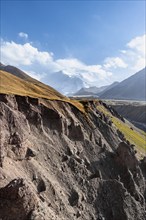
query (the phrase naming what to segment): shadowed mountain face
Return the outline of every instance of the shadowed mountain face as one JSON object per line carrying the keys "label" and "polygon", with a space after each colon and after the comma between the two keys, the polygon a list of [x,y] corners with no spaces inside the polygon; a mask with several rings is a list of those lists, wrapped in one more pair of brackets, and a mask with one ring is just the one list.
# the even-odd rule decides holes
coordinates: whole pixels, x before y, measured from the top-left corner
{"label": "shadowed mountain face", "polygon": [[144,68],[144,69],[135,74],[128,78],[123,81],[116,86],[109,90],[108,90],[99,97],[101,98],[108,99],[112,99],[129,100],[146,100],[146,68]]}
{"label": "shadowed mountain face", "polygon": [[[100,100],[70,100],[62,96],[50,87],[47,87],[41,83],[35,87],[35,84],[19,78],[11,74],[1,70],[0,74],[2,78],[1,82],[2,86],[0,92],[0,114],[1,136],[0,161],[0,219],[9,220],[38,220],[42,219],[47,220],[98,220],[120,220],[145,220],[146,200],[146,159],[144,156],[146,145],[143,133],[135,128],[131,129],[129,123],[113,109]],[[9,86],[7,90],[5,89],[7,82]],[[137,159],[141,156],[141,160]]]}

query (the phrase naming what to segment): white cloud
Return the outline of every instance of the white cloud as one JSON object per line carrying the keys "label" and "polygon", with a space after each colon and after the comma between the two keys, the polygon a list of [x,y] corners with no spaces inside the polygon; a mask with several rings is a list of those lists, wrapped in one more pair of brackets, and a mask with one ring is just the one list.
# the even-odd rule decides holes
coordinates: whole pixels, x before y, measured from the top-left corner
{"label": "white cloud", "polygon": [[140,36],[133,39],[127,44],[128,47],[133,50],[136,51],[142,55],[145,55],[145,49],[146,39],[146,35],[142,35],[144,36]]}
{"label": "white cloud", "polygon": [[[73,58],[71,59],[59,59],[55,61],[60,67],[60,70],[64,72],[66,74],[70,76],[78,76],[82,78],[85,82],[90,84],[93,85],[95,84],[98,85],[100,81],[101,82],[106,83],[104,84],[110,83],[108,77],[109,75],[109,72],[104,70],[101,65],[86,65],[86,64],[82,62],[77,59],[73,59]],[[111,76],[113,74],[111,73],[110,73]]]}
{"label": "white cloud", "polygon": [[48,74],[55,72],[61,71],[70,76],[77,76],[83,79],[87,84],[92,85],[100,86],[109,84],[116,80],[122,80],[127,77],[141,69],[145,66],[145,40],[146,35],[145,35],[134,38],[126,45],[126,47],[119,51],[117,57],[106,57],[102,64],[88,65],[75,58],[54,59],[53,53],[46,51],[40,51],[30,43],[18,44],[12,41],[10,42],[2,40],[1,43],[1,60],[4,64],[8,64],[13,65],[22,69],[32,76],[40,80],[41,80]]}
{"label": "white cloud", "polygon": [[146,65],[146,33],[145,35],[139,36],[131,40],[127,45],[126,57],[131,66],[131,69],[136,72],[137,71],[145,67]]}
{"label": "white cloud", "polygon": [[18,33],[18,36],[25,39],[28,39],[28,34],[23,32],[19,32],[21,33]]}
{"label": "white cloud", "polygon": [[146,58],[145,60],[146,54],[146,49],[145,51],[146,45],[145,46],[146,39],[146,35],[142,35],[134,38],[129,42],[127,44],[125,48],[119,51],[119,53],[117,57],[109,57],[104,60],[103,67],[107,70],[109,70],[114,73],[113,74],[115,80],[123,80],[123,79],[128,77],[133,74],[142,69],[146,66]]}
{"label": "white cloud", "polygon": [[40,67],[41,66],[51,66],[52,69],[54,65],[54,69],[55,71],[57,68],[57,65],[56,66],[55,64],[53,60],[53,54],[48,52],[43,51],[43,52],[34,47],[29,43],[22,44],[18,44],[12,41],[10,42],[6,42],[2,40],[1,45],[1,56],[2,62],[6,63],[4,64],[9,64],[17,66],[30,66],[30,70],[31,68],[31,66],[35,64],[37,66],[38,63]]}
{"label": "white cloud", "polygon": [[18,44],[12,41],[10,42],[6,42],[2,40],[1,53],[2,62],[5,64],[10,64],[18,67],[24,69],[27,73],[36,78],[39,79],[43,78],[43,76],[54,72],[61,71],[70,76],[79,76],[79,77],[84,79],[85,81],[86,82],[91,84],[98,83],[102,81],[107,84],[108,79],[108,75],[109,73],[103,69],[101,65],[87,65],[79,60],[75,58],[69,59],[70,58],[63,59],[59,59],[55,60],[52,52],[40,51],[35,47],[34,47],[29,43],[22,44]]}
{"label": "white cloud", "polygon": [[127,65],[121,58],[117,57],[109,57],[105,59],[105,63],[104,66],[106,69],[115,68],[113,69],[120,68],[126,68],[127,66]]}

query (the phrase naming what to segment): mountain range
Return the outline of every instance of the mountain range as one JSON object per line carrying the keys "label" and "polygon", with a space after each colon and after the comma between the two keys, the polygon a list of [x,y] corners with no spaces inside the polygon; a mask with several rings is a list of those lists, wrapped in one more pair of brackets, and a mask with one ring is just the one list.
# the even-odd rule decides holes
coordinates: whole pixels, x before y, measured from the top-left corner
{"label": "mountain range", "polygon": [[[92,96],[99,97],[102,99],[107,99],[128,100],[134,100],[145,101],[146,99],[146,68],[145,68],[140,71],[119,83],[120,82],[115,82],[110,85],[106,86],[98,87],[95,86],[87,88],[87,84],[84,81],[84,80],[78,77],[74,76],[69,76],[65,74],[62,72],[53,73],[43,78],[43,82],[48,85],[49,85],[54,88],[61,93],[65,95],[72,96]],[[0,64],[0,70],[3,70],[8,72],[28,81],[32,82],[36,82],[38,83],[39,82],[28,75],[24,72],[17,68],[9,65],[6,66],[2,64]]]}
{"label": "mountain range", "polygon": [[97,97],[104,93],[106,91],[112,88],[119,83],[117,82],[115,82],[111,84],[106,86],[99,87],[93,86],[95,87],[90,87],[86,88],[84,87],[82,88],[73,95],[76,96],[87,96],[85,95],[92,96],[96,96],[94,97],[98,96]]}
{"label": "mountain range", "polygon": [[121,82],[115,82],[108,86],[96,87],[82,88],[73,95],[75,96],[93,96],[98,97],[102,99],[108,99],[127,100],[134,100],[145,101],[146,99],[146,68],[145,68],[140,71],[129,77]]}
{"label": "mountain range", "polygon": [[42,79],[42,83],[43,82],[46,84],[50,85],[61,93],[65,95],[72,94],[81,88],[85,86],[85,82],[80,78],[76,76],[69,76],[60,71],[60,72],[53,73],[48,75]]}
{"label": "mountain range", "polygon": [[[60,72],[53,73],[43,77],[42,80],[42,82],[49,85],[54,88],[61,93],[65,95],[69,94],[68,93],[72,94],[79,90],[81,88],[85,86],[86,84],[83,80],[78,77],[74,76],[69,76],[60,71]],[[0,64],[0,70],[3,70],[15,75],[16,76],[20,77],[22,79],[26,79],[29,81],[38,81],[31,77],[23,71],[16,67],[9,65],[3,65],[1,62]]]}

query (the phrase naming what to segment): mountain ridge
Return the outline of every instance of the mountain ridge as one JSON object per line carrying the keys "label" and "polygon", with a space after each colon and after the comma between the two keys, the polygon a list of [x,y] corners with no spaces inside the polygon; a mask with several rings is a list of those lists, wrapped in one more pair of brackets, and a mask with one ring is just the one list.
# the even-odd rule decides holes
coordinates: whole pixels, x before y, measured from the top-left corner
{"label": "mountain ridge", "polygon": [[115,81],[117,82],[113,82],[112,84],[105,86],[98,87],[94,86],[86,88],[86,87],[81,88],[80,90],[75,93],[74,92],[74,96],[79,96],[77,95],[81,96],[83,95],[83,96],[87,95],[91,95],[91,96],[93,95],[98,97],[100,95],[106,91],[112,88],[118,84],[120,82]]}
{"label": "mountain ridge", "polygon": [[108,99],[133,100],[138,100],[145,101],[146,99],[146,95],[145,97],[146,91],[146,67],[138,72],[124,80],[114,87],[109,90],[108,90],[104,93],[100,95],[100,98]]}

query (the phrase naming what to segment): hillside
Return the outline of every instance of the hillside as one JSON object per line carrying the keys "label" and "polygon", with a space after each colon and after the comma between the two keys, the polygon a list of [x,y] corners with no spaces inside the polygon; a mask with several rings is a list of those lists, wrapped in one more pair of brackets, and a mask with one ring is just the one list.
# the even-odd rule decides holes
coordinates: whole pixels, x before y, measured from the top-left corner
{"label": "hillside", "polygon": [[29,78],[27,78],[27,74],[23,81],[20,75],[18,77],[12,74],[5,71],[0,70],[0,83],[1,87],[0,88],[0,92],[6,94],[17,94],[25,96],[38,97],[54,99],[66,99],[65,97],[51,87],[48,86],[32,78],[31,83]]}
{"label": "hillside", "polygon": [[145,131],[146,131],[146,103],[142,102],[138,102],[118,101],[107,101],[107,103],[111,105],[118,113],[122,115],[130,121],[136,126]]}
{"label": "hillside", "polygon": [[38,81],[34,79],[21,70],[13,66],[9,65],[5,65],[1,63],[0,64],[0,70],[13,74],[13,75],[25,80],[32,82],[38,82]]}
{"label": "hillside", "polygon": [[111,99],[128,100],[146,100],[146,95],[145,97],[146,91],[146,68],[144,68],[144,69],[140,71],[128,78],[123,81],[116,86],[108,90],[102,94],[101,93],[100,98],[107,99]]}
{"label": "hillside", "polygon": [[146,148],[145,133],[137,129],[114,110],[103,102],[99,100],[70,100],[60,94],[53,89],[41,83],[38,85],[19,78],[5,71],[1,71],[0,110],[1,137],[0,160],[0,218],[4,220],[65,220],[98,220],[96,219],[113,220],[123,220],[128,219],[145,220],[146,182],[146,161],[145,154]]}

